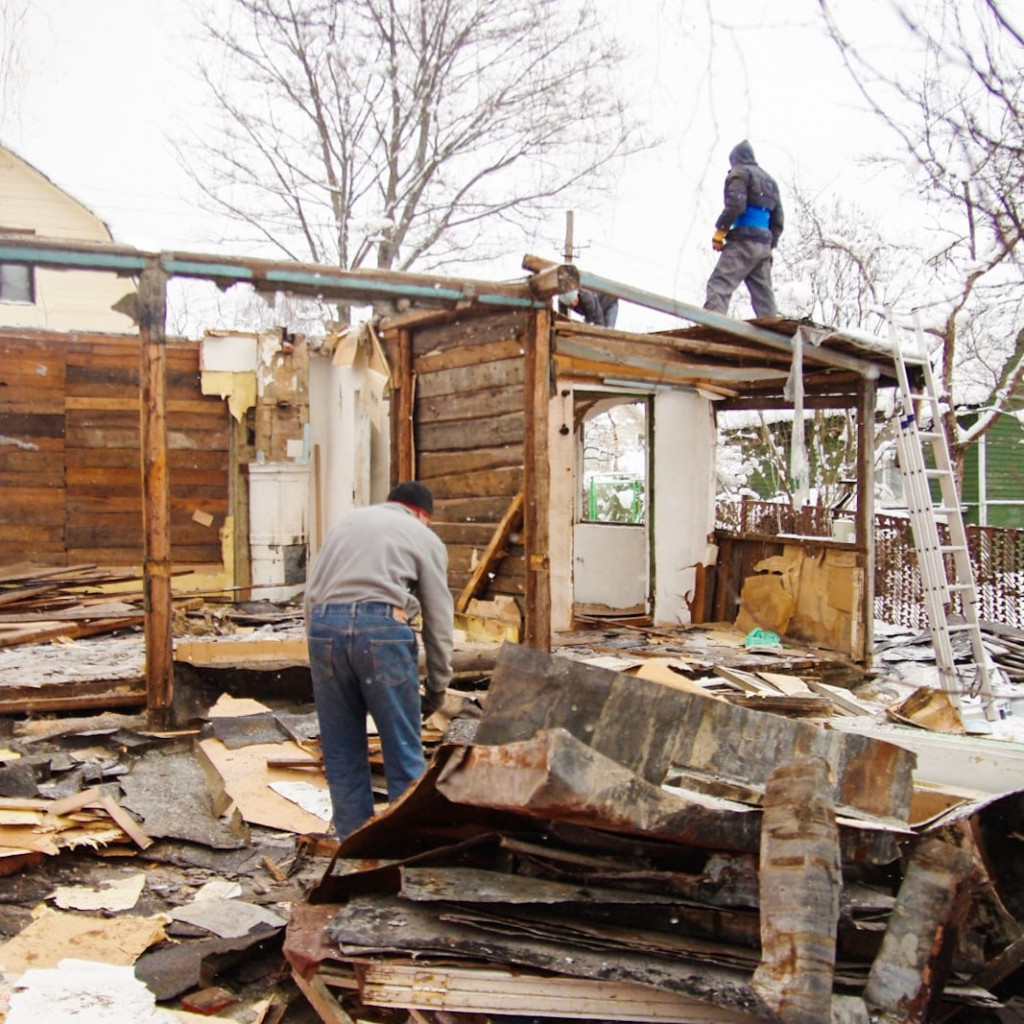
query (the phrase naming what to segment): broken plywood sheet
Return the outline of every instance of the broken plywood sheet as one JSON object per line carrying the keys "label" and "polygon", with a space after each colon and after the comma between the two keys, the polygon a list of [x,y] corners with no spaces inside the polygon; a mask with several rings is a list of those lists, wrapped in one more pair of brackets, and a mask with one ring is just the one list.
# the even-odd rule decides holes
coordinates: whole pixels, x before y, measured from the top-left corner
{"label": "broken plywood sheet", "polygon": [[757,851],[761,826],[759,813],[745,804],[686,791],[671,792],[638,778],[635,773],[592,749],[563,729],[540,730],[533,738],[497,747],[478,745],[453,750],[437,783],[437,791],[454,803],[565,821],[580,825],[661,835],[676,842],[741,852]]}
{"label": "broken plywood sheet", "polygon": [[67,913],[40,906],[33,911],[34,920],[17,935],[0,945],[0,971],[9,974],[20,974],[31,968],[54,967],[69,954],[87,957],[109,964],[130,965],[149,947],[166,939],[164,927],[167,919],[162,916],[140,917],[127,915],[114,918],[99,918],[77,913]]}
{"label": "broken plywood sheet", "polygon": [[468,641],[506,642],[519,643],[522,626],[522,614],[514,597],[499,594],[494,600],[487,601],[476,599],[470,600],[464,611],[456,613],[455,620],[456,628],[461,629]]}
{"label": "broken plywood sheet", "polygon": [[290,782],[311,782],[326,791],[326,781],[312,780],[307,769],[289,769],[269,766],[268,759],[286,757],[296,759],[309,757],[300,747],[292,741],[275,744],[257,744],[231,750],[215,738],[200,741],[198,749],[221,778],[225,792],[235,801],[242,816],[247,822],[299,834],[324,832],[328,823],[303,809],[271,788],[271,783]]}
{"label": "broken plywood sheet", "polygon": [[90,790],[77,802],[58,801],[42,798],[0,798],[0,855],[7,856],[31,852],[51,856],[57,855],[61,849],[71,849],[81,846],[96,847],[125,840],[127,834],[120,825],[112,821],[108,810],[99,802],[99,790]]}
{"label": "broken plywood sheet", "polygon": [[267,638],[256,640],[225,637],[221,638],[184,640],[176,642],[174,649],[174,660],[200,667],[216,668],[245,666],[269,669],[308,665],[308,648],[305,636],[279,638]]}
{"label": "broken plywood sheet", "polygon": [[17,713],[29,707],[36,711],[94,705],[107,706],[143,705],[145,701],[145,642],[142,636],[125,636],[116,638],[88,639],[0,648],[0,713]]}
{"label": "broken plywood sheet", "polygon": [[842,740],[843,733],[718,701],[711,701],[632,676],[605,670],[507,643],[500,651],[476,740],[478,744],[498,745],[530,738],[542,729],[564,728],[589,746],[659,786],[673,765],[762,788],[772,770],[796,753],[824,756],[833,771],[836,803],[846,814],[906,825],[910,804],[914,761],[907,751],[892,744],[848,743]]}

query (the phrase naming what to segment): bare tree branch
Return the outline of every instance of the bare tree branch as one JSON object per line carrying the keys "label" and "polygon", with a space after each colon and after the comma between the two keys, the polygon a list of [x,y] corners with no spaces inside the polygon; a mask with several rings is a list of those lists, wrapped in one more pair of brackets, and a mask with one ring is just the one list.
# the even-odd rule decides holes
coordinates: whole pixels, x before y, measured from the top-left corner
{"label": "bare tree branch", "polygon": [[641,147],[615,87],[623,53],[602,31],[590,0],[237,0],[232,0],[225,15],[206,14],[201,32],[216,56],[200,69],[216,118],[216,131],[199,124],[179,149],[209,205],[285,256],[354,268],[372,263],[383,269],[436,268],[454,260],[497,256],[523,228],[591,190],[600,189],[619,158]]}
{"label": "bare tree branch", "polygon": [[[879,119],[893,131],[903,150],[891,162],[912,162],[918,174],[917,190],[934,214],[936,244],[924,262],[931,274],[903,297],[902,308],[917,308],[925,315],[925,333],[939,341],[940,378],[954,399],[945,424],[959,470],[965,450],[998,418],[1021,378],[1021,361],[1016,340],[1024,314],[1024,130],[1024,39],[997,0],[890,0],[891,8],[909,32],[902,61],[888,63],[873,56],[870,39],[857,43],[841,26],[834,0],[818,0],[824,24],[859,91]],[[967,431],[957,419],[956,405],[964,401],[986,411]]]}

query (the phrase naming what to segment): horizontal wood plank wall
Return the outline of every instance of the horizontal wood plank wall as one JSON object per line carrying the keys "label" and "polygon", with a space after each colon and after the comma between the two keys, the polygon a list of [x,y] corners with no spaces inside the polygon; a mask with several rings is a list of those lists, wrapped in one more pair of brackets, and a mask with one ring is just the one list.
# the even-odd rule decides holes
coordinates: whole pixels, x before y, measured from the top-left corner
{"label": "horizontal wood plank wall", "polygon": [[[0,505],[0,562],[29,561],[52,565],[94,562],[103,566],[141,566],[143,545],[140,456],[139,339],[133,336],[39,333],[34,337],[0,331],[0,436],[0,481],[5,499]],[[167,342],[167,409],[172,551],[175,567],[218,566],[223,562],[219,532],[229,511],[229,424],[226,406],[219,398],[200,394],[198,343],[173,340]],[[29,388],[33,362],[47,368],[46,383]],[[23,399],[13,400],[10,392],[21,382],[26,391]],[[213,517],[210,527],[193,519],[196,511]],[[30,447],[43,441],[46,446],[29,458]]]}
{"label": "horizontal wood plank wall", "polygon": [[[468,582],[475,565],[517,492],[523,487],[524,389],[523,345],[528,317],[521,311],[503,311],[471,316],[454,314],[449,322],[411,329],[414,407],[413,430],[417,477],[430,487],[435,497],[434,527],[449,551],[449,584],[457,596]],[[507,556],[498,564],[496,574],[480,596],[486,599],[502,594],[522,597],[524,590],[523,550],[517,534]]]}
{"label": "horizontal wood plank wall", "polygon": [[16,332],[12,336],[0,335],[0,564],[34,561],[47,565],[65,565],[64,504],[65,425],[64,420],[65,365],[62,350],[55,349],[51,341]]}

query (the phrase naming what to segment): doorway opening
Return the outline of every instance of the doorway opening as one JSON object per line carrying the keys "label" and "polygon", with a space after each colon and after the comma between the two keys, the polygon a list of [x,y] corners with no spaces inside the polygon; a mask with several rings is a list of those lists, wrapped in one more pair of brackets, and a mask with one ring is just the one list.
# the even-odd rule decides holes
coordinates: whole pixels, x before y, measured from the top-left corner
{"label": "doorway opening", "polygon": [[604,616],[622,618],[648,615],[650,607],[649,458],[651,422],[650,401],[646,396],[577,392],[574,404],[577,448],[576,501],[573,536],[573,615],[578,619]]}

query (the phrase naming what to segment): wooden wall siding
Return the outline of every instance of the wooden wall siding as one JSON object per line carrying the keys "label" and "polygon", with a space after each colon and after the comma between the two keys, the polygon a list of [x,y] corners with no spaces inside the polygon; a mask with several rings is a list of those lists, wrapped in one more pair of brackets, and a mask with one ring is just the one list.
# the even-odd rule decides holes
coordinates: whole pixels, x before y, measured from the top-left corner
{"label": "wooden wall siding", "polygon": [[[434,528],[446,543],[450,560],[449,583],[457,595],[468,582],[474,566],[517,492],[523,487],[524,377],[523,349],[528,314],[503,311],[470,318],[456,315],[450,322],[410,328],[414,398],[413,431],[417,477],[430,487],[435,497]],[[524,594],[524,564],[522,547],[513,544],[483,597]]]}
{"label": "wooden wall siding", "polygon": [[[139,340],[132,336],[69,335],[46,332],[35,337],[0,331],[0,461],[0,481],[5,499],[0,505],[0,562],[30,561],[55,565],[94,562],[104,566],[141,566],[143,539],[140,457]],[[167,412],[172,552],[176,566],[221,565],[222,557],[219,531],[229,511],[230,431],[226,406],[217,398],[200,394],[197,343],[171,340],[167,344]],[[192,519],[197,510],[213,517],[213,524],[206,528]]]}
{"label": "wooden wall siding", "polygon": [[65,367],[62,353],[53,350],[52,345],[37,339],[15,336],[12,344],[0,337],[0,520],[0,561],[7,563],[26,561],[30,555],[44,564],[64,564],[64,409]]}

